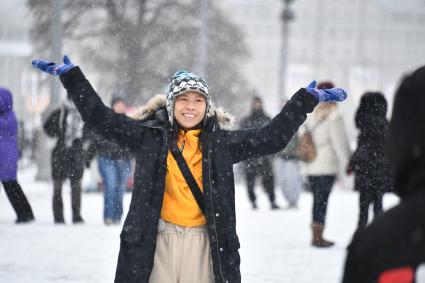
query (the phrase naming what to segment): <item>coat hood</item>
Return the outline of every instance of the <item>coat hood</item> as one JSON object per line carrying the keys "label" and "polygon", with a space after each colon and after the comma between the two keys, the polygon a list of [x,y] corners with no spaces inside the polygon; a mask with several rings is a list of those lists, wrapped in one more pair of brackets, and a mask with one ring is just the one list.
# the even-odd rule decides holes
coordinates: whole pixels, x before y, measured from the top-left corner
{"label": "coat hood", "polygon": [[425,190],[425,123],[423,122],[425,118],[425,92],[425,65],[403,79],[395,95],[392,118],[390,122],[387,145],[388,155],[394,178],[394,190],[402,197],[414,190],[420,189]]}
{"label": "coat hood", "polygon": [[[146,119],[151,116],[157,111],[162,108],[165,108],[167,101],[165,95],[159,94],[151,98],[146,105],[136,108],[129,116],[137,120],[142,120]],[[234,117],[227,112],[221,107],[217,108],[211,103],[210,108],[208,112],[207,118],[215,116],[221,128],[229,130],[234,128]]]}
{"label": "coat hood", "polygon": [[12,110],[13,104],[13,100],[11,92],[9,90],[0,87],[0,114],[2,114],[11,110]]}
{"label": "coat hood", "polygon": [[383,94],[379,92],[366,92],[361,98],[360,104],[356,112],[355,117],[355,125],[360,131],[362,135],[376,136],[385,137],[387,130],[388,126],[388,122],[386,118],[387,110],[387,102]]}
{"label": "coat hood", "polygon": [[356,126],[359,127],[358,122],[366,117],[375,117],[385,119],[387,112],[387,102],[383,94],[379,92],[366,92],[361,98],[359,107],[356,113]]}

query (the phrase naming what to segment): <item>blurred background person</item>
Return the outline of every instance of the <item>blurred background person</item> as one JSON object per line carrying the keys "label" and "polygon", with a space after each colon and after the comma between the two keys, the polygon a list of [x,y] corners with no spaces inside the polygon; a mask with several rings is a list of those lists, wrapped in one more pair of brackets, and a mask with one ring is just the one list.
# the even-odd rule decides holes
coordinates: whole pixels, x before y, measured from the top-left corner
{"label": "blurred background person", "polygon": [[25,223],[34,220],[34,216],[30,205],[20,185],[17,180],[17,165],[19,156],[18,147],[18,127],[16,117],[13,108],[13,100],[11,92],[4,88],[0,87],[0,178],[7,196],[17,216],[16,223]]}
{"label": "blurred background person", "polygon": [[[256,179],[257,175],[261,177],[263,187],[269,198],[271,209],[279,209],[279,206],[275,203],[274,180],[272,161],[272,157],[268,156],[263,156],[261,157],[248,159],[242,163],[246,179],[248,194],[253,209],[257,209],[255,190],[254,192]],[[242,119],[240,126],[242,129],[259,128],[268,124],[272,119],[264,113],[263,108],[262,101],[260,97],[255,96],[252,101],[252,106],[250,115]]]}
{"label": "blurred background person", "polygon": [[[311,130],[312,140],[315,148],[316,156],[311,162],[302,162],[302,172],[307,177],[309,185],[313,195],[312,220],[311,228],[312,230],[312,246],[317,247],[329,247],[334,245],[334,243],[323,238],[323,234],[325,226],[329,195],[341,168],[346,168],[350,154],[351,156],[348,140],[346,135],[342,118],[338,111],[336,103],[321,103],[310,116],[306,123],[306,127]],[[323,82],[318,84],[318,89],[329,89],[334,87],[333,83],[329,82]]]}
{"label": "blurred background person", "polygon": [[85,222],[81,215],[81,182],[84,171],[84,165],[86,162],[86,154],[83,145],[88,139],[88,131],[85,127],[81,117],[73,103],[67,98],[62,106],[52,112],[45,122],[43,126],[45,132],[48,136],[57,138],[56,144],[51,153],[51,171],[54,189],[53,196],[53,211],[54,221],[57,225],[65,223],[64,218],[62,192],[63,183],[66,179],[70,179],[71,191],[72,223],[76,224]]}
{"label": "blurred background person", "polygon": [[355,190],[359,192],[359,217],[357,229],[362,229],[367,225],[368,221],[369,207],[373,203],[374,218],[383,212],[382,201],[384,193],[392,188],[390,172],[384,147],[389,122],[386,118],[387,108],[387,102],[383,94],[379,92],[366,92],[362,97],[355,116],[355,124],[359,131],[357,144],[357,148],[351,157],[349,164],[347,168],[347,174],[353,172],[355,176]]}
{"label": "blurred background person", "polygon": [[288,204],[287,209],[298,208],[298,201],[301,193],[303,189],[303,182],[300,170],[299,161],[297,153],[298,135],[294,135],[293,137],[286,147],[278,156],[282,157],[277,159],[278,169],[277,180],[279,185]]}
{"label": "blurred background person", "polygon": [[[123,195],[126,189],[131,170],[131,155],[128,148],[123,148],[113,142],[107,140],[97,135],[93,134],[93,142],[89,150],[92,157],[96,152],[97,154],[98,167],[103,181],[104,197],[104,211],[103,216],[105,225],[120,224],[123,213]],[[125,114],[126,112],[126,105],[121,97],[115,96],[111,102],[111,107],[116,113]]]}

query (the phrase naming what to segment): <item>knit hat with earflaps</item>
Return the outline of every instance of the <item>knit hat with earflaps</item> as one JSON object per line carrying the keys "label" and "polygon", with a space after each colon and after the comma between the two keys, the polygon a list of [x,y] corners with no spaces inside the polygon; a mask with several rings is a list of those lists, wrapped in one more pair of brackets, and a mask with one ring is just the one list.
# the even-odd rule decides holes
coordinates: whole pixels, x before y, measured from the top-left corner
{"label": "knit hat with earflaps", "polygon": [[[189,72],[185,70],[179,70],[172,76],[171,81],[167,88],[166,92],[166,96],[167,100],[166,107],[170,123],[173,124],[173,112],[174,104],[176,97],[182,94],[189,92],[195,92],[204,95],[206,100],[206,110],[205,115],[206,116],[209,110],[211,103],[211,98],[208,86],[205,80],[198,76],[193,73]],[[204,120],[205,121],[205,116]]]}

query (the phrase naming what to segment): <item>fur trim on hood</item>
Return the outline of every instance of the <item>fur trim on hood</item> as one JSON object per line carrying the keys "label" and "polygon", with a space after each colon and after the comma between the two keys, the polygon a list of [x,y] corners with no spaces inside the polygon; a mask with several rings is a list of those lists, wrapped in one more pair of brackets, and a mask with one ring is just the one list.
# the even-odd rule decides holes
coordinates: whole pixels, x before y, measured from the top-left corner
{"label": "fur trim on hood", "polygon": [[[161,108],[166,106],[166,97],[162,94],[157,94],[149,100],[147,104],[143,106],[136,108],[133,112],[129,114],[130,117],[137,120],[143,120],[154,114],[157,110]],[[233,116],[227,112],[221,107],[217,108],[212,103],[208,112],[207,117],[210,117],[216,115],[219,124],[222,129],[229,130],[233,129],[235,120]]]}

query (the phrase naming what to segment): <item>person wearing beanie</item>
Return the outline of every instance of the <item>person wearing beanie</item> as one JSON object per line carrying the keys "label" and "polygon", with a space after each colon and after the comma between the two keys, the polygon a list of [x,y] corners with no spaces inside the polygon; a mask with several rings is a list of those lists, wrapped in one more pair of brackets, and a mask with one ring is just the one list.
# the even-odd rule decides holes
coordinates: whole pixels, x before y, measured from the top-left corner
{"label": "person wearing beanie", "polygon": [[389,122],[386,118],[387,108],[387,102],[383,94],[379,92],[367,92],[362,97],[355,116],[355,124],[359,131],[357,144],[357,148],[351,157],[347,170],[348,174],[354,173],[355,177],[355,190],[359,192],[359,217],[357,229],[363,229],[368,223],[369,206],[373,203],[374,218],[383,212],[382,204],[383,194],[392,188],[392,180],[384,147]]}
{"label": "person wearing beanie", "polygon": [[41,60],[33,60],[33,67],[53,75],[59,75],[65,88],[79,110],[85,123],[98,134],[130,149],[136,160],[134,188],[129,209],[121,234],[121,243],[115,278],[115,282],[161,283],[194,282],[213,283],[241,283],[239,241],[236,231],[235,192],[233,164],[254,157],[275,153],[282,150],[319,101],[343,101],[347,96],[341,88],[323,91],[315,89],[315,82],[295,93],[278,115],[273,118],[267,126],[252,129],[230,130],[232,117],[221,109],[213,107],[210,90],[205,80],[193,73],[183,70],[177,72],[173,75],[164,95],[156,96],[131,117],[117,113],[105,106],[80,69],[72,64],[66,55],[63,65]]}
{"label": "person wearing beanie", "polygon": [[348,248],[342,283],[375,282],[384,283],[399,282],[408,283],[423,282],[425,266],[425,220],[425,123],[421,122],[425,119],[425,65],[418,69],[403,79],[395,95],[393,106],[392,117],[389,124],[386,149],[393,179],[394,192],[401,198],[400,203],[373,220],[374,221],[361,231],[355,234]]}
{"label": "person wearing beanie", "polygon": [[18,142],[18,129],[16,117],[13,108],[13,99],[12,94],[7,88],[0,87],[0,180],[8,198],[17,216],[16,223],[27,223],[34,220],[34,216],[30,205],[20,185],[17,180],[17,165],[19,157]]}
{"label": "person wearing beanie", "polygon": [[[337,177],[342,168],[346,168],[349,158],[351,154],[341,114],[338,111],[336,103],[328,103],[324,104],[320,104],[306,122],[306,126],[301,129],[300,133],[307,129],[310,131],[316,153],[316,157],[309,162],[301,162],[301,168],[303,173],[307,178],[310,189],[313,195],[312,216],[312,221],[311,225],[312,237],[311,243],[313,247],[322,248],[332,247],[335,243],[328,240],[323,237],[325,227],[329,197]],[[334,87],[332,82],[326,81],[318,84],[318,88],[326,90]]]}
{"label": "person wearing beanie", "polygon": [[[250,158],[243,162],[244,170],[246,178],[248,194],[253,209],[257,209],[255,190],[254,190],[256,177],[259,175],[261,178],[263,187],[269,198],[271,209],[277,209],[280,207],[275,204],[274,179],[272,161],[270,156],[264,156],[257,158]],[[267,125],[271,120],[264,112],[261,98],[256,96],[252,101],[252,106],[250,115],[242,119],[240,127],[243,129],[250,128],[258,128]]]}

